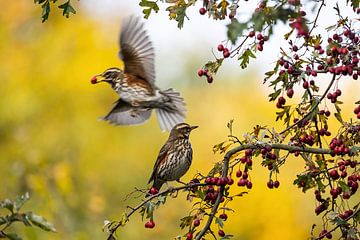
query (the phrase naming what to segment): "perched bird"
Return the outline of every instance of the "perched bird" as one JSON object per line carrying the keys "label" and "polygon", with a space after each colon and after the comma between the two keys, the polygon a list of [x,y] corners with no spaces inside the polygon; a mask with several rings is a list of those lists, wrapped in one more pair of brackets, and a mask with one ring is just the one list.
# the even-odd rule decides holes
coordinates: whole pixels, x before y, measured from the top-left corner
{"label": "perched bird", "polygon": [[149,183],[153,181],[152,187],[159,191],[164,182],[171,181],[178,180],[186,173],[190,166],[192,161],[192,148],[189,139],[190,132],[199,126],[191,126],[185,123],[179,123],[173,127],[171,131],[168,139],[161,149],[154,166],[152,174],[150,178]]}
{"label": "perched bird", "polygon": [[150,118],[152,109],[156,109],[159,123],[162,130],[171,130],[176,124],[184,121],[186,109],[184,101],[180,94],[171,88],[166,90],[160,90],[155,84],[154,51],[152,44],[139,17],[132,16],[125,19],[120,34],[120,46],[119,57],[124,63],[124,70],[114,67],[107,69],[103,73],[96,75],[91,79],[91,83],[95,84],[101,82],[107,82],[120,95],[120,99],[116,102],[114,108],[102,119],[116,125],[134,125],[141,124]]}

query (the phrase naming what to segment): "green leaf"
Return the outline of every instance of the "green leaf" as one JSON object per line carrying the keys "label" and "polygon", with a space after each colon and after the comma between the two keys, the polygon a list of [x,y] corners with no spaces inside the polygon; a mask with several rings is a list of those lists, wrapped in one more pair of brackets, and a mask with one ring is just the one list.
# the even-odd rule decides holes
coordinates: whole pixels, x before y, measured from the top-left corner
{"label": "green leaf", "polygon": [[42,22],[44,22],[48,19],[50,11],[50,2],[47,0],[43,3],[42,8],[43,8],[42,15]]}
{"label": "green leaf", "polygon": [[70,13],[75,14],[76,14],[76,12],[74,8],[72,6],[70,2],[70,0],[69,0],[63,4],[58,6],[58,8],[63,9],[63,14],[62,12],[63,16],[66,16],[64,17],[69,18]]}
{"label": "green leaf", "polygon": [[359,8],[359,6],[360,0],[351,0],[347,0],[347,3],[349,3],[349,1],[351,1],[351,5],[354,10],[357,8]]}
{"label": "green leaf", "polygon": [[249,63],[250,57],[252,58],[256,58],[256,57],[250,49],[246,49],[243,54],[239,57],[239,60],[241,60],[240,65],[242,69],[243,67],[243,69],[247,67]]}
{"label": "green leaf", "polygon": [[192,223],[195,218],[194,216],[185,216],[187,217],[183,217],[183,218],[179,220],[181,221],[180,225],[181,229],[183,229],[188,226],[191,226]]}
{"label": "green leaf", "polygon": [[6,237],[11,240],[22,240],[22,238],[15,233],[9,233],[5,235],[7,236]]}
{"label": "green leaf", "polygon": [[56,230],[52,223],[47,221],[46,219],[41,216],[35,214],[31,212],[30,212],[26,214],[27,218],[35,225],[46,231],[49,231],[56,232]]}
{"label": "green leaf", "polygon": [[176,17],[175,19],[178,23],[178,28],[180,29],[182,28],[184,24],[184,20],[186,16],[186,11],[187,7],[185,6],[180,6],[182,7],[177,7],[176,10]]}
{"label": "green leaf", "polygon": [[208,70],[210,75],[216,74],[221,65],[222,65],[223,59],[221,58],[222,59],[217,59],[217,60],[213,62],[209,61],[209,62],[205,64],[205,69],[207,69]]}
{"label": "green leaf", "polygon": [[25,194],[19,197],[20,196],[17,196],[14,202],[14,208],[17,213],[20,209],[25,203],[26,202],[30,199],[29,194],[27,191]]}
{"label": "green leaf", "polygon": [[273,93],[269,94],[269,99],[270,97],[269,101],[272,101],[276,100],[278,96],[279,96],[282,91],[283,90],[279,89],[277,90]]}
{"label": "green leaf", "polygon": [[224,221],[221,219],[216,217],[215,222],[215,223],[219,225],[220,228],[223,228],[224,226]]}
{"label": "green leaf", "polygon": [[227,31],[228,38],[234,45],[237,39],[237,38],[241,36],[244,30],[248,29],[248,24],[246,23],[241,23],[234,19],[231,23],[227,25],[228,30]]}
{"label": "green leaf", "polygon": [[144,17],[146,19],[148,19],[152,11],[155,11],[157,13],[159,10],[159,8],[156,2],[154,1],[144,0],[140,0],[142,1],[138,4],[145,9],[143,9]]}

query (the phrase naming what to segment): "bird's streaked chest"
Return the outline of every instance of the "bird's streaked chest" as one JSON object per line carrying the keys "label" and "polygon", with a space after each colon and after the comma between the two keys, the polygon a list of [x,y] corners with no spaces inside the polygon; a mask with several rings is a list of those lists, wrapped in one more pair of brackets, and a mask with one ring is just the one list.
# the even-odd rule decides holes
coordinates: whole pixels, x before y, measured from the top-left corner
{"label": "bird's streaked chest", "polygon": [[147,101],[151,99],[154,95],[154,91],[150,85],[150,84],[143,80],[129,75],[124,75],[123,79],[118,79],[113,86],[113,88],[120,96],[123,100],[128,102],[141,101]]}

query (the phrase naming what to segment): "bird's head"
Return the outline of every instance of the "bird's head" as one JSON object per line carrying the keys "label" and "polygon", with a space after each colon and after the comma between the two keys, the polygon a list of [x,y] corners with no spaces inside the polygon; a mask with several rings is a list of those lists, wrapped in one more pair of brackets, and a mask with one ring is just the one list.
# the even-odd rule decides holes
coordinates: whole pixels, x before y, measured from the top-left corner
{"label": "bird's head", "polygon": [[92,85],[93,84],[96,84],[102,82],[106,82],[113,86],[115,83],[117,81],[123,77],[123,72],[121,69],[112,67],[106,70],[102,73],[94,76],[91,80]]}
{"label": "bird's head", "polygon": [[176,125],[175,125],[172,129],[170,133],[170,137],[177,138],[183,138],[188,139],[191,131],[199,127],[197,126],[190,126],[189,124],[185,123],[180,123]]}

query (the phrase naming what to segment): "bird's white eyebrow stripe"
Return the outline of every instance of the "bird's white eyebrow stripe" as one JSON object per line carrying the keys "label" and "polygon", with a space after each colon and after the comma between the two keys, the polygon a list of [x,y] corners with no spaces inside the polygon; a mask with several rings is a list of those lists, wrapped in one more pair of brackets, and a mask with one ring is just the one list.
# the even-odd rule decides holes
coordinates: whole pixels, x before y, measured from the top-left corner
{"label": "bird's white eyebrow stripe", "polygon": [[175,128],[178,129],[180,129],[185,127],[189,127],[189,125],[185,123],[179,125]]}

